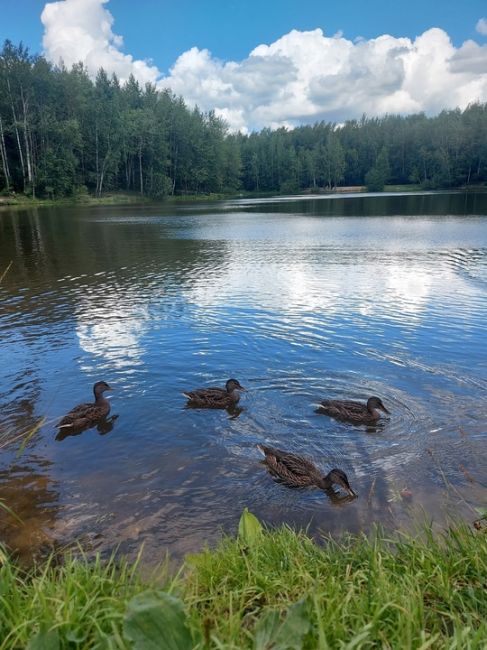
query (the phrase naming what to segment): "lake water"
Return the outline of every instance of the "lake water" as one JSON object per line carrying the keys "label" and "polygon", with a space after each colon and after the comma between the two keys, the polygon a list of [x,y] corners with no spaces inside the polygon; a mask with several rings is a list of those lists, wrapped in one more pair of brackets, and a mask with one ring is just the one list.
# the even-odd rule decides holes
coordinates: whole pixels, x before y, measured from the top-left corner
{"label": "lake water", "polygon": [[[176,558],[234,530],[245,505],[269,525],[281,522],[308,527],[311,533],[369,530],[377,521],[389,528],[411,528],[426,516],[441,526],[451,514],[473,521],[476,507],[487,506],[487,359],[485,328],[487,309],[487,194],[376,195],[296,197],[168,206],[17,209],[0,211],[0,273],[13,260],[0,288],[0,498],[18,514],[20,522],[0,511],[0,536],[24,556],[78,540],[88,549],[134,553],[144,541],[148,561],[158,561],[168,549]],[[360,498],[337,503],[318,490],[295,491],[274,483],[260,463],[256,443],[266,443],[312,457],[324,469],[343,468]],[[54,423],[75,404],[91,399],[93,382],[103,379],[113,386],[112,413],[119,417],[110,425],[58,440]],[[392,414],[372,430],[338,422],[313,412],[318,402],[329,397],[364,400],[371,395],[379,395]],[[248,389],[241,401],[242,412],[186,410],[182,390],[221,384],[235,376]],[[21,450],[22,438],[45,416],[46,420]],[[401,489],[408,488],[413,496],[402,498]]]}

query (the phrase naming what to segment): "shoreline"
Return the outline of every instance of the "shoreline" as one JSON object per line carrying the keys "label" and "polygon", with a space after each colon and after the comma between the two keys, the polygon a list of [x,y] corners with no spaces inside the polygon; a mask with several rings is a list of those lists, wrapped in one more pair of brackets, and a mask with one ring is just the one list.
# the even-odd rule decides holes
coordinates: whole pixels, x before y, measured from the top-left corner
{"label": "shoreline", "polygon": [[[252,514],[244,509],[236,537],[224,537],[217,546],[186,557],[178,571],[172,574],[167,556],[152,574],[142,578],[137,561],[132,565],[122,557],[89,560],[80,549],[51,557],[25,572],[0,548],[0,575],[2,579],[2,601],[10,606],[0,606],[1,649],[27,647],[69,649],[74,639],[85,648],[171,647],[180,650],[216,648],[247,648],[262,649],[364,647],[413,648],[483,648],[487,634],[487,602],[484,591],[487,578],[487,535],[484,526],[471,529],[464,523],[453,524],[445,532],[434,534],[431,525],[422,527],[415,536],[399,533],[389,537],[379,527],[373,536],[344,534],[340,540],[324,537],[322,546],[315,543],[304,533],[284,525],[273,529],[264,528]],[[168,643],[177,638],[177,645]]]}
{"label": "shoreline", "polygon": [[[46,207],[67,206],[71,207],[102,206],[119,206],[130,205],[135,207],[154,204],[167,205],[176,204],[184,202],[211,202],[223,200],[228,200],[288,196],[320,196],[353,193],[367,193],[366,186],[343,186],[329,190],[321,188],[316,190],[310,189],[294,194],[278,194],[271,192],[239,192],[226,194],[222,193],[210,194],[197,194],[170,196],[157,200],[135,194],[119,193],[107,194],[101,197],[86,196],[80,197],[68,197],[57,199],[32,198],[24,195],[6,196],[0,196],[0,208],[7,207]],[[424,190],[418,185],[386,185],[381,193],[373,193],[378,194],[420,192],[431,193],[431,190]],[[454,192],[477,193],[487,192],[487,186],[477,186],[444,188],[433,191],[440,193],[445,192]]]}

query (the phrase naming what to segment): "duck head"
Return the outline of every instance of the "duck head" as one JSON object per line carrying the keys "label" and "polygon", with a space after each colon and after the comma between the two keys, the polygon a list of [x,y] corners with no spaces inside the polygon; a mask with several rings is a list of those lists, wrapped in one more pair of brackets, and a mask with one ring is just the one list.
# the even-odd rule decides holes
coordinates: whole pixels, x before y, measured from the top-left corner
{"label": "duck head", "polygon": [[380,398],[373,396],[375,397],[370,397],[367,402],[367,410],[371,413],[372,413],[377,409],[382,411],[387,414],[391,414],[390,413],[386,408]]}
{"label": "duck head", "polygon": [[97,399],[102,396],[102,394],[106,391],[114,390],[104,381],[99,381],[94,384],[93,388],[94,394]]}
{"label": "duck head", "polygon": [[351,496],[356,497],[358,496],[351,487],[349,483],[347,475],[342,470],[334,468],[325,476],[321,478],[321,483],[320,487],[325,490],[330,489],[333,485],[337,485],[347,492]]}
{"label": "duck head", "polygon": [[225,386],[226,390],[228,393],[232,393],[234,390],[245,391],[246,389],[240,385],[239,381],[235,379],[232,378],[227,381]]}

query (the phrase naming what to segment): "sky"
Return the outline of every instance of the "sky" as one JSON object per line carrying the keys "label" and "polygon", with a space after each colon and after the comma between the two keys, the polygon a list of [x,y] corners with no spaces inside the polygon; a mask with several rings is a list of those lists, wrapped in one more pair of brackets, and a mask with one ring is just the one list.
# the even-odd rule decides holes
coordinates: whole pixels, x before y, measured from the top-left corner
{"label": "sky", "polygon": [[282,0],[278,1],[236,0],[86,0],[1,0],[0,40],[22,41],[34,53],[42,53],[55,64],[62,59],[67,66],[81,60],[93,76],[100,66],[126,80],[132,72],[141,83],[150,82],[161,88],[168,87],[202,110],[214,110],[227,121],[231,129],[245,132],[266,127],[292,126],[324,120],[340,123],[348,119],[391,113],[405,114],[423,111],[433,115],[445,108],[466,107],[470,102],[487,101],[487,3],[483,0],[452,1],[414,0],[393,3],[388,0],[334,0]]}

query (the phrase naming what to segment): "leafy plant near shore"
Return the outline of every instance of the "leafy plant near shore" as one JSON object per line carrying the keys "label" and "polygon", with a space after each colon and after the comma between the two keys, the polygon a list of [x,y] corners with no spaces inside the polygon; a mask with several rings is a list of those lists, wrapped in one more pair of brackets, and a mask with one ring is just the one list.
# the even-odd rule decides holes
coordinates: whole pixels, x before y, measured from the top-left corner
{"label": "leafy plant near shore", "polygon": [[284,650],[288,648],[361,648],[468,649],[484,648],[487,635],[487,536],[461,525],[436,538],[428,529],[418,538],[402,535],[392,540],[379,533],[371,540],[363,536],[348,536],[337,542],[327,537],[322,547],[315,544],[310,538],[285,526],[273,531],[264,530],[255,517],[246,511],[241,518],[238,540],[225,538],[215,550],[207,550],[188,558],[181,572],[172,579],[164,568],[153,579],[144,581],[126,561],[108,561],[66,558],[61,566],[52,562],[25,574],[8,558],[0,569],[0,649],[59,650],[67,648],[151,649],[189,650],[193,648],[253,648],[257,650]]}

